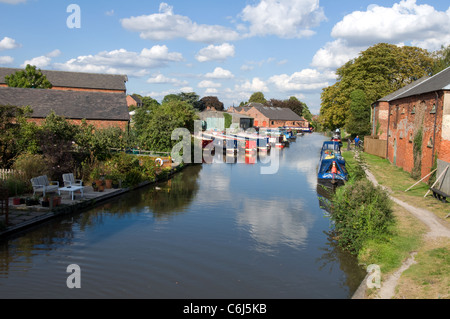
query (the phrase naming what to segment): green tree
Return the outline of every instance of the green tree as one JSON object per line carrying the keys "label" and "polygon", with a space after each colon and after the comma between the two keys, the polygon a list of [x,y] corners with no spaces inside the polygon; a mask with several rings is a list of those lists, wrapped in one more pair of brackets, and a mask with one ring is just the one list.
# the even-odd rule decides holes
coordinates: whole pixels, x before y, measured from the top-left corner
{"label": "green tree", "polygon": [[249,103],[259,103],[264,104],[268,101],[265,98],[264,94],[261,92],[256,92],[252,94],[249,100]]}
{"label": "green tree", "polygon": [[347,121],[346,128],[347,132],[354,136],[364,136],[370,134],[370,105],[367,101],[364,91],[358,89],[354,91],[350,94],[351,103],[350,101],[349,114]]}
{"label": "green tree", "polygon": [[348,62],[336,71],[338,77],[335,84],[323,89],[321,96],[321,113],[325,126],[330,129],[334,129],[339,127],[343,127],[349,114],[350,96],[351,92],[360,89],[364,91],[366,95],[367,101],[371,104],[380,98],[387,95],[424,76],[432,74],[434,60],[428,51],[415,47],[407,46],[399,47],[395,45],[381,43],[371,47],[363,52],[356,58]]}
{"label": "green tree", "polygon": [[141,128],[141,132],[138,138],[140,144],[143,148],[154,151],[159,151],[170,152],[172,148],[177,142],[171,140],[172,132],[178,128],[186,128],[193,133],[194,127],[194,121],[197,117],[196,112],[192,105],[184,101],[175,100],[164,103],[152,112]]}
{"label": "green tree", "polygon": [[433,51],[433,56],[435,60],[433,68],[433,74],[436,74],[445,69],[449,67],[450,67],[450,45],[446,46],[448,47],[441,46],[441,49],[434,52]]}
{"label": "green tree", "polygon": [[13,163],[14,158],[19,155],[21,150],[24,146],[21,147],[20,143],[21,139],[23,141],[21,134],[21,127],[26,122],[26,118],[31,114],[31,109],[8,105],[0,105],[0,168],[10,168]]}
{"label": "green tree", "polygon": [[9,87],[28,88],[48,89],[52,88],[52,85],[41,71],[34,66],[28,64],[24,70],[18,71],[13,74],[5,76],[5,82]]}

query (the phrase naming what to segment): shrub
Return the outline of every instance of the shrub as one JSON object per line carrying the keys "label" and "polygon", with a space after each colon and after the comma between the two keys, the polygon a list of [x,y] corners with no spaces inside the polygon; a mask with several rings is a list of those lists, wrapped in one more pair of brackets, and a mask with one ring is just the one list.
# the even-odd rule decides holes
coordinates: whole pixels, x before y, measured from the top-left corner
{"label": "shrub", "polygon": [[333,212],[331,217],[334,222],[334,229],[338,236],[339,245],[350,252],[357,254],[367,240],[382,237],[389,232],[389,226],[394,222],[394,218],[392,208],[392,203],[386,191],[379,187],[375,187],[371,182],[366,179],[361,179],[352,184],[348,184],[337,190],[336,194],[332,200]]}
{"label": "shrub", "polygon": [[17,196],[28,193],[31,189],[31,183],[26,181],[23,177],[17,174],[15,175],[9,176],[7,179],[2,182],[2,186],[8,189],[8,193],[10,197],[13,196]]}
{"label": "shrub", "polygon": [[14,170],[21,172],[22,175],[25,180],[30,180],[31,178],[47,174],[47,163],[42,155],[24,153],[17,157],[13,166]]}

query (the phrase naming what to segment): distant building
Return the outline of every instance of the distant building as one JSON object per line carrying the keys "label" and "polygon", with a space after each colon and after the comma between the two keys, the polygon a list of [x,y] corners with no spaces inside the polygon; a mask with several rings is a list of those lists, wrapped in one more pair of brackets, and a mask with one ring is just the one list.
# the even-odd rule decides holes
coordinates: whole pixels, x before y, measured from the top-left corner
{"label": "distant building", "polygon": [[202,121],[203,127],[204,129],[217,130],[224,130],[226,125],[225,124],[225,114],[231,115],[231,124],[245,130],[249,128],[253,127],[253,118],[243,114],[223,112],[221,111],[207,110],[202,112],[198,113],[199,117]]}
{"label": "distant building", "polygon": [[[53,85],[52,90],[75,91],[93,91],[107,93],[117,93],[126,94],[126,83],[129,78],[125,75],[104,74],[75,72],[57,71],[47,70],[41,70],[41,71]],[[0,87],[7,87],[5,76],[10,75],[23,70],[18,68],[0,68]]]}
{"label": "distant building", "polygon": [[90,73],[40,70],[53,85],[52,89],[9,88],[6,84],[5,77],[23,69],[9,68],[0,68],[0,105],[29,106],[33,109],[31,121],[40,124],[52,111],[74,123],[81,123],[82,118],[99,129],[112,126],[127,130],[129,121],[129,116],[126,95],[126,83],[128,79],[126,75],[96,74]]}
{"label": "distant building", "polygon": [[141,99],[134,95],[127,95],[126,99],[127,101],[128,108],[132,107],[133,106],[137,108],[143,107],[142,106],[143,104]]}
{"label": "distant building", "polygon": [[241,107],[231,107],[228,112],[243,114],[252,117],[254,120],[254,126],[257,127],[275,128],[282,127],[296,127],[309,128],[309,122],[288,108],[281,108],[264,106],[263,104],[259,103],[250,103],[245,106]]}
{"label": "distant building", "polygon": [[29,106],[34,110],[30,120],[40,125],[53,110],[56,115],[62,116],[71,122],[77,124],[81,124],[81,120],[85,119],[89,125],[91,124],[97,128],[118,127],[124,130],[128,129],[130,117],[128,111],[125,94],[115,94],[98,92],[76,91],[64,91],[41,89],[18,88],[0,87],[0,105]]}

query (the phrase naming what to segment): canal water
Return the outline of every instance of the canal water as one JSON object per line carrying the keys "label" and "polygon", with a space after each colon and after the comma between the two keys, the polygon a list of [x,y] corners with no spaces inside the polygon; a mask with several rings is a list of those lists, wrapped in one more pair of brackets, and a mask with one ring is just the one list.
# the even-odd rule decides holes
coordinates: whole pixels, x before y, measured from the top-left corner
{"label": "canal water", "polygon": [[[280,151],[278,171],[274,174],[261,174],[261,168],[270,166],[267,160],[245,156],[236,163],[217,163],[189,166],[169,181],[128,193],[87,211],[51,221],[21,235],[0,243],[0,298],[106,298],[223,299],[248,298],[281,299],[316,298],[333,299],[350,298],[366,275],[355,259],[339,249],[330,238],[330,221],[317,189],[316,174],[321,144],[327,138],[319,134],[307,134]],[[79,265],[81,289],[67,288],[67,267],[74,264]]]}

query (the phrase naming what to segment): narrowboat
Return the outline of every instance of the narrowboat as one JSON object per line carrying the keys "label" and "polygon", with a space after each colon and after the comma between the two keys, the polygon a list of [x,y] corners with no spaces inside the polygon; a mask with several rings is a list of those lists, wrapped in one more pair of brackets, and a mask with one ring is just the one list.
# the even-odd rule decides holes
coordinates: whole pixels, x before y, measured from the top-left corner
{"label": "narrowboat", "polygon": [[318,183],[325,186],[332,187],[344,185],[348,178],[348,173],[346,169],[346,165],[345,160],[342,156],[340,150],[340,146],[338,142],[332,141],[324,142],[321,153],[318,171]]}

